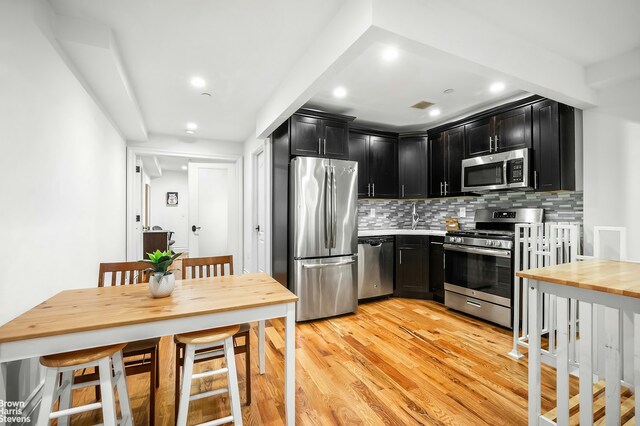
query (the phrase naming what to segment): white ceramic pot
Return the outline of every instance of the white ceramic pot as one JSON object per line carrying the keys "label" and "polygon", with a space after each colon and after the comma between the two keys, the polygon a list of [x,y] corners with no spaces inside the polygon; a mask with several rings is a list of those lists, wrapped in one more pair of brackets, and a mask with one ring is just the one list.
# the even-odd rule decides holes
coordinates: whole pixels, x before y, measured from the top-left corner
{"label": "white ceramic pot", "polygon": [[166,297],[170,295],[174,289],[175,285],[175,275],[172,273],[167,275],[155,274],[151,274],[149,281],[149,290],[151,294],[154,298],[159,298]]}

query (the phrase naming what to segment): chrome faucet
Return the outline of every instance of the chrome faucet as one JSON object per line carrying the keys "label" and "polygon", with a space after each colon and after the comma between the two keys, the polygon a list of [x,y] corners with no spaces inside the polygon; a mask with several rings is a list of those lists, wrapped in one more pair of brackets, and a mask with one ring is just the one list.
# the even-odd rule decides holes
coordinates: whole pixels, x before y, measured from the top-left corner
{"label": "chrome faucet", "polygon": [[416,211],[416,204],[415,201],[412,205],[412,225],[411,229],[414,230],[415,230],[417,226],[420,219],[420,218]]}

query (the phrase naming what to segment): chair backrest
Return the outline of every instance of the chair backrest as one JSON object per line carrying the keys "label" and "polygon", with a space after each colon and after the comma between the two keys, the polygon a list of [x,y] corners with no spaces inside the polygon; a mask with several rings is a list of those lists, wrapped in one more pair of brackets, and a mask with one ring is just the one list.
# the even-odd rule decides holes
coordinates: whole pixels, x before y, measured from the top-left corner
{"label": "chair backrest", "polygon": [[[149,272],[145,270],[150,266],[143,262],[115,262],[113,263],[101,263],[100,265],[98,281],[98,287],[104,287],[106,282],[110,286],[141,283],[146,283],[149,279]],[[110,284],[106,278],[107,274],[111,274]],[[119,280],[118,275],[120,275]]]}
{"label": "chair backrest", "polygon": [[[594,226],[593,231],[593,256],[579,256],[579,260],[608,258],[614,260],[627,261],[627,227],[598,226]],[[611,241],[612,234],[617,234],[618,241],[614,242]]]}
{"label": "chair backrest", "polygon": [[[228,255],[226,256],[205,257],[197,258],[186,258],[182,259],[182,279],[193,278],[199,278],[215,276],[225,276],[225,265],[228,265],[228,274],[233,275],[233,255]],[[189,278],[187,271],[191,269],[191,275]],[[220,273],[218,273],[218,267],[219,265]]]}

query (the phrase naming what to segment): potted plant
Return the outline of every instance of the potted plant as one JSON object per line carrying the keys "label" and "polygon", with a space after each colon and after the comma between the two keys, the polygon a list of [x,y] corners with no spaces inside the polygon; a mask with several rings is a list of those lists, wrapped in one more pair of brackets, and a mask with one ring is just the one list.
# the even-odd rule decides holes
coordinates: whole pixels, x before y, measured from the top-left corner
{"label": "potted plant", "polygon": [[146,270],[152,273],[149,278],[149,288],[151,295],[155,298],[159,298],[169,296],[173,291],[175,284],[175,276],[172,270],[168,270],[169,267],[177,257],[178,257],[183,253],[173,253],[170,249],[163,252],[157,250],[153,253],[147,253],[149,259],[140,260],[150,265],[150,267]]}

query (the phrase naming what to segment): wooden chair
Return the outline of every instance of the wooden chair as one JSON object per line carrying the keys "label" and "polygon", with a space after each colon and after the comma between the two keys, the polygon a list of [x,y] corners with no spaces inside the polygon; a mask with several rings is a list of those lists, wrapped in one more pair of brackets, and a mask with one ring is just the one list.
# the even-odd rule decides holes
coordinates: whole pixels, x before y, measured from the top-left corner
{"label": "wooden chair", "polygon": [[[201,278],[214,276],[225,276],[225,266],[228,266],[228,274],[233,275],[233,256],[227,256],[206,257],[198,258],[186,258],[182,259],[182,279],[195,278]],[[246,385],[246,401],[247,405],[251,404],[251,385],[250,362],[250,327],[249,323],[239,324],[239,331],[233,335],[234,351],[236,355],[245,353]],[[176,345],[175,402],[176,420],[178,417],[178,412],[180,391],[181,375],[181,368],[184,364],[185,352],[186,345],[174,337],[174,341]],[[222,347],[218,345],[202,348],[198,348],[196,351],[195,363],[203,362],[224,357],[224,355],[221,351]],[[239,344],[238,339],[244,337],[244,344]],[[191,273],[189,277],[189,270]]]}
{"label": "wooden chair", "polygon": [[[160,338],[152,338],[128,343],[123,350],[124,362],[126,375],[129,376],[146,373],[150,373],[150,393],[149,412],[150,426],[155,423],[155,391],[159,386],[159,346]],[[150,266],[143,262],[118,262],[114,263],[100,263],[98,287],[121,285],[127,285],[148,282],[150,273],[145,270]],[[99,374],[95,372],[75,377],[74,383],[83,383],[89,381],[97,380]],[[96,398],[100,399],[100,389],[96,386]],[[105,279],[110,272],[111,280]]]}

